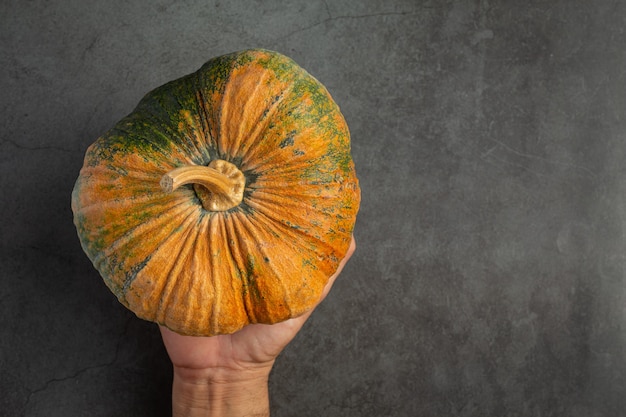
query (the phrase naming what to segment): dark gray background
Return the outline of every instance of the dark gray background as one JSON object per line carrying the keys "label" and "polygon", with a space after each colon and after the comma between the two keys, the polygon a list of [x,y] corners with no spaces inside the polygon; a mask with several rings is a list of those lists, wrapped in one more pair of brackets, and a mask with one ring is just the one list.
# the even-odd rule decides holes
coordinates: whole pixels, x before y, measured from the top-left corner
{"label": "dark gray background", "polygon": [[211,57],[245,48],[264,47],[291,56],[327,86],[342,109],[352,131],[353,153],[364,196],[356,230],[358,250],[329,297],[279,359],[270,380],[273,416],[556,416],[589,417],[626,415],[626,176],[626,3],[616,0],[484,1],[439,0],[283,1],[3,0],[0,4],[0,106],[2,122],[0,141],[0,239],[0,414],[4,416],[168,416],[171,369],[155,325],[138,320],[113,298],[81,250],[71,221],[70,194],[87,146],[128,112],[149,89],[193,71]]}

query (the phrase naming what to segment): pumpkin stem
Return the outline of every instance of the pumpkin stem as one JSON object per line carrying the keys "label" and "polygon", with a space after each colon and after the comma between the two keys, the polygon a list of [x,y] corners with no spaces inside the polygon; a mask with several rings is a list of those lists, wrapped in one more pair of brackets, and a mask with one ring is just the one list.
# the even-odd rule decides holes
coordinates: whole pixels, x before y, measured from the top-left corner
{"label": "pumpkin stem", "polygon": [[165,192],[169,193],[186,184],[193,184],[194,190],[201,201],[204,208],[210,211],[225,211],[240,204],[243,199],[243,193],[245,186],[245,178],[242,172],[232,163],[222,160],[214,160],[207,166],[195,165],[176,168],[166,174],[161,178],[160,185]]}

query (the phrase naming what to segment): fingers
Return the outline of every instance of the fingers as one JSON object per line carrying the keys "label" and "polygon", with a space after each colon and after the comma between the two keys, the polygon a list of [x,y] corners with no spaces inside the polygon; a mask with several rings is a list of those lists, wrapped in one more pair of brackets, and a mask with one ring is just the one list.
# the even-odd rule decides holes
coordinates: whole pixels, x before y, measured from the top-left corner
{"label": "fingers", "polygon": [[348,251],[340,263],[337,270],[329,279],[326,285],[323,290],[322,294],[315,306],[302,315],[295,318],[290,319],[289,321],[293,322],[294,325],[301,327],[304,323],[310,316],[318,305],[324,300],[329,293],[334,283],[337,278],[341,273],[344,267],[355,251],[356,247],[356,243],[353,235]]}
{"label": "fingers", "polygon": [[355,251],[356,249],[356,242],[353,235],[348,251],[340,263],[336,272],[331,276],[322,293],[322,295],[317,304],[321,303],[331,290],[332,286],[337,278],[341,273],[344,267]]}

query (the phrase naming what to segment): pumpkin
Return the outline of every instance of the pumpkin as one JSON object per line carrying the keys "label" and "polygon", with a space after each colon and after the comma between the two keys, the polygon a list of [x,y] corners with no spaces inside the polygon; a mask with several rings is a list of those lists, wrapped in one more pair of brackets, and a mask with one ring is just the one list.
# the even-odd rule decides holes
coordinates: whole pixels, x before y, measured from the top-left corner
{"label": "pumpkin", "polygon": [[275,323],[301,315],[316,305],[326,284],[349,248],[360,200],[360,191],[350,151],[350,135],[344,117],[324,86],[288,57],[268,50],[246,50],[211,59],[196,72],[170,82],[147,93],[132,112],[89,146],[71,196],[74,221],[82,248],[117,299],[140,318],[161,324],[180,334],[209,336],[232,333],[251,323]]}

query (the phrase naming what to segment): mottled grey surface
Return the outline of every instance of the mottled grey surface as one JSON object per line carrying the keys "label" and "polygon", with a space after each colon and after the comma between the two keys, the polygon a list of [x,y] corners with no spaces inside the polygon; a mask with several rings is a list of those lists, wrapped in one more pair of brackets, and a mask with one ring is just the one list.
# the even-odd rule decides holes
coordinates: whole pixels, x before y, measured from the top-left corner
{"label": "mottled grey surface", "polygon": [[267,47],[291,56],[326,85],[341,106],[353,133],[353,152],[364,195],[356,231],[358,250],[330,295],[278,361],[270,381],[273,416],[624,416],[626,408],[626,3],[617,0],[493,1],[412,0],[314,1],[183,1],[5,0],[0,3],[0,175],[0,237],[0,416],[168,416],[171,369],[155,326],[137,319],[112,297],[81,250],[71,221],[70,193],[87,145],[131,110],[147,90],[195,70],[210,57],[249,47]]}

